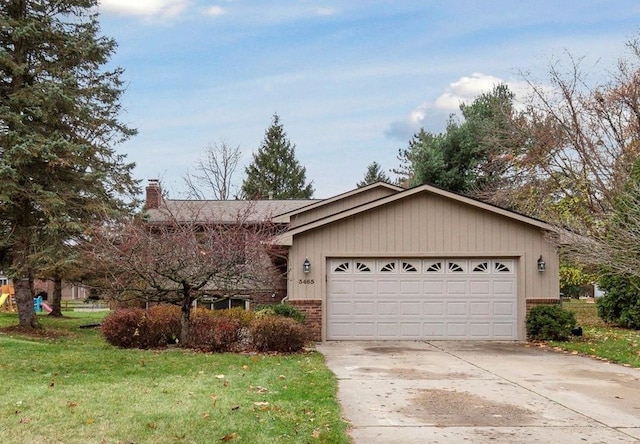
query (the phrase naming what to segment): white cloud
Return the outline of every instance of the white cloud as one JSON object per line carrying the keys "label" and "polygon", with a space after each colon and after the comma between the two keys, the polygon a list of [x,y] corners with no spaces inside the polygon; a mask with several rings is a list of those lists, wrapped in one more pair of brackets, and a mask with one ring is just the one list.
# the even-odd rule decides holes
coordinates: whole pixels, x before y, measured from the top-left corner
{"label": "white cloud", "polygon": [[219,16],[223,15],[227,13],[227,10],[220,6],[213,6],[206,8],[204,12],[206,15],[215,16]]}
{"label": "white cloud", "polygon": [[474,73],[470,76],[463,76],[458,80],[450,84],[448,89],[440,96],[435,101],[433,105],[435,108],[448,111],[457,111],[461,103],[466,103],[471,101],[480,95],[491,91],[493,87],[501,83],[504,83],[502,79],[494,76],[478,73]]}
{"label": "white cloud", "polygon": [[128,15],[150,17],[161,17],[165,18],[177,16],[190,5],[190,0],[100,0],[100,9],[105,12],[121,15]]}
{"label": "white cloud", "polygon": [[510,81],[505,81],[498,77],[478,73],[474,73],[469,76],[464,76],[448,85],[445,91],[433,101],[425,101],[412,110],[404,120],[391,123],[385,133],[387,137],[406,140],[422,128],[429,126],[439,126],[428,120],[435,118],[444,119],[440,123],[444,125],[446,116],[458,112],[462,103],[469,103],[482,94],[491,92],[494,87],[502,83],[507,84],[511,92],[515,93],[516,105],[518,100],[524,98],[528,92],[528,88],[526,82]]}
{"label": "white cloud", "polygon": [[326,7],[322,7],[317,9],[317,14],[321,16],[331,16],[336,14],[337,12],[337,10],[333,8]]}

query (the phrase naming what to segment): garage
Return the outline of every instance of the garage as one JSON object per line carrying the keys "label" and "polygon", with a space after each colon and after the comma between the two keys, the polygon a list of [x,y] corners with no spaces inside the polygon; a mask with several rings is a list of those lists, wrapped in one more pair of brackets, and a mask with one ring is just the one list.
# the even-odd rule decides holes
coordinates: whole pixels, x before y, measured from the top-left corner
{"label": "garage", "polygon": [[426,339],[443,340],[461,339],[476,340],[515,340],[517,336],[517,278],[514,259],[496,258],[373,259],[361,258],[357,259],[328,259],[327,340],[410,340]]}
{"label": "garage", "polygon": [[552,226],[542,221],[427,185],[404,190],[375,185],[299,209],[285,218],[289,228],[278,238],[278,244],[288,248],[287,302],[306,312],[308,325],[318,340],[526,340],[526,318],[528,309],[538,304],[553,304],[559,301],[559,263]]}

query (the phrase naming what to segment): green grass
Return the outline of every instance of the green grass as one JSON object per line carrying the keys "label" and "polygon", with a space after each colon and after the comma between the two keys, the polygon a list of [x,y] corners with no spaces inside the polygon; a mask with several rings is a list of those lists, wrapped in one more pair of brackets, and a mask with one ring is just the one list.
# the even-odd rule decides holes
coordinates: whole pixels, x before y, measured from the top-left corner
{"label": "green grass", "polygon": [[613,362],[633,367],[640,367],[640,331],[619,328],[606,325],[597,315],[597,307],[595,303],[591,303],[585,300],[572,300],[563,302],[563,307],[576,313],[577,324],[583,328],[583,337],[574,337],[568,342],[549,342],[551,346],[564,350],[590,355]]}
{"label": "green grass", "polygon": [[[336,382],[318,352],[290,355],[201,354],[179,349],[156,351],[124,350],[108,345],[95,329],[80,329],[79,325],[99,322],[105,313],[69,313],[62,320],[44,316],[39,317],[47,335],[32,337],[8,330],[0,330],[0,374],[3,394],[0,398],[0,442],[5,443],[204,443],[220,442],[271,443],[349,443],[336,399]],[[0,313],[0,327],[17,325],[15,314]]]}

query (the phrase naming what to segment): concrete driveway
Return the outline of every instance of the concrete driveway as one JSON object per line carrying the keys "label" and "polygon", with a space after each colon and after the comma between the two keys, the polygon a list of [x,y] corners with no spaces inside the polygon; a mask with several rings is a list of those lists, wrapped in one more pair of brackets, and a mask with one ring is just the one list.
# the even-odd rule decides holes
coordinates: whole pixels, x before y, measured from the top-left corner
{"label": "concrete driveway", "polygon": [[339,398],[355,444],[392,443],[457,443],[461,442],[522,443],[623,443],[640,442],[640,370],[633,369],[580,356],[560,353],[516,343],[469,342],[324,342],[316,348],[325,356],[328,367],[335,373],[339,381]]}

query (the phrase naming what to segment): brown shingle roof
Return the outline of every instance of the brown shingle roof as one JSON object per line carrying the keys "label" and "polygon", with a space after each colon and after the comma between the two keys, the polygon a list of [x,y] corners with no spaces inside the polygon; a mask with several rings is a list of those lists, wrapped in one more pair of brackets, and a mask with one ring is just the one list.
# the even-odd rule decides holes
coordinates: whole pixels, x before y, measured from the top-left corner
{"label": "brown shingle roof", "polygon": [[315,203],[320,200],[259,200],[255,201],[239,200],[181,200],[163,199],[158,209],[150,208],[145,211],[149,223],[162,222],[172,219],[178,222],[203,222],[232,223],[241,219],[247,222],[261,222],[272,218],[280,214],[290,212]]}

